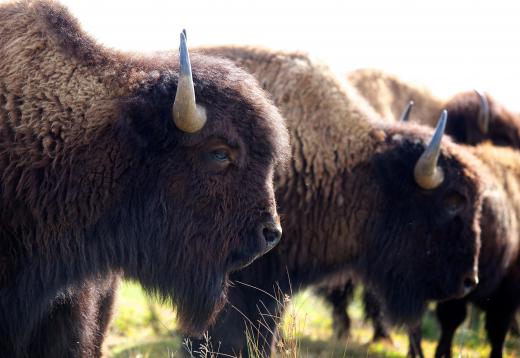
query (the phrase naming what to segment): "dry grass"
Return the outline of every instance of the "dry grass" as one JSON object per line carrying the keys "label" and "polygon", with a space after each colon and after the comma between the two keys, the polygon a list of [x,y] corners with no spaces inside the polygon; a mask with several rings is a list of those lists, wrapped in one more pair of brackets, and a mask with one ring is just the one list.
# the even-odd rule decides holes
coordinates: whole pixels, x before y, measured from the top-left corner
{"label": "dry grass", "polygon": [[[406,334],[401,330],[392,331],[392,344],[387,342],[370,344],[372,329],[362,321],[361,303],[359,299],[355,299],[349,310],[353,321],[352,335],[347,341],[338,341],[333,338],[331,313],[323,302],[309,291],[305,291],[293,297],[278,295],[277,300],[285,309],[285,314],[282,320],[282,334],[277,346],[277,357],[284,358],[382,357],[406,357],[408,345]],[[189,341],[182,342],[177,333],[174,314],[170,309],[151,302],[145,297],[137,285],[125,283],[120,291],[117,312],[111,326],[110,335],[107,340],[107,356],[117,358],[134,358],[177,357],[182,350],[191,352],[193,358],[220,358],[225,357],[211,341],[211,337],[206,336],[205,343],[200,347],[193,347]],[[454,357],[485,357],[490,353],[481,322],[482,317],[475,315],[473,324],[466,322],[458,331],[454,348]],[[438,330],[433,315],[427,315],[424,320],[423,331],[424,335],[423,346],[426,356],[433,356]],[[520,339],[509,337],[504,357],[520,358]],[[251,357],[261,358],[262,354],[257,348],[258,333],[249,331],[249,353]],[[265,317],[270,319],[279,317]]]}

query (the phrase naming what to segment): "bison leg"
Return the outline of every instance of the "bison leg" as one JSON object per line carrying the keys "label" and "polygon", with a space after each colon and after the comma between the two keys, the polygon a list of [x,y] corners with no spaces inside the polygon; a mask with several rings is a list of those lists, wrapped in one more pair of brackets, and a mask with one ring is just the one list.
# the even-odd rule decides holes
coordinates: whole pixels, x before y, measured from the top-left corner
{"label": "bison leg", "polygon": [[105,338],[112,315],[116,294],[120,279],[118,276],[114,276],[107,282],[107,286],[99,294],[97,316],[97,324],[95,328],[95,332],[94,347],[96,348],[95,353],[96,353],[95,357],[102,357],[102,352],[103,342]]}
{"label": "bison leg", "polygon": [[371,321],[374,329],[374,333],[372,341],[375,342],[383,340],[391,341],[391,338],[388,329],[385,324],[380,304],[378,300],[375,296],[370,290],[364,289],[363,298],[364,305],[365,311],[365,319]]}
{"label": "bison leg", "polygon": [[514,317],[511,325],[510,330],[511,334],[516,337],[520,337],[520,329],[517,317]]}
{"label": "bison leg", "polygon": [[452,300],[437,304],[436,312],[439,323],[441,327],[441,336],[435,352],[435,357],[441,357],[450,358],[452,355],[452,343],[455,332],[459,325],[463,322],[466,317],[467,311],[467,304],[466,300],[463,299],[459,300]]}
{"label": "bison leg", "polygon": [[409,341],[409,346],[408,357],[414,357],[425,358],[421,346],[422,334],[421,322],[419,321],[416,325],[409,327],[408,331]]}
{"label": "bison leg", "polygon": [[102,357],[102,345],[106,329],[110,320],[112,307],[118,280],[117,276],[113,276],[108,279],[88,282],[69,289],[55,300],[50,310],[41,322],[37,331],[33,333],[28,352],[30,357]]}
{"label": "bison leg", "polygon": [[333,329],[338,340],[345,339],[349,336],[350,331],[351,321],[347,311],[347,308],[352,299],[354,287],[353,281],[349,280],[346,284],[341,287],[336,287],[332,289],[326,288],[318,291],[318,294],[323,296],[326,301],[331,305],[332,309],[333,325]]}
{"label": "bison leg", "polygon": [[496,300],[489,305],[486,311],[486,329],[488,337],[492,347],[490,355],[491,358],[501,358],[504,344],[508,329],[509,329],[513,321],[516,307],[505,300]]}

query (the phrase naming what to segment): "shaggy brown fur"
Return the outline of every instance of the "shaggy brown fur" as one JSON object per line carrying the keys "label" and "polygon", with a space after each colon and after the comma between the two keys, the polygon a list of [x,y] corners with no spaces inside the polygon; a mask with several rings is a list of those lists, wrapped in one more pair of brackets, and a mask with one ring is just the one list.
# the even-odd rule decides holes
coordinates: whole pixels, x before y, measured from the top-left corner
{"label": "shaggy brown fur", "polygon": [[[492,174],[487,178],[493,189],[484,202],[481,222],[482,232],[482,245],[479,261],[480,283],[475,291],[467,297],[462,299],[438,304],[437,313],[442,329],[442,335],[436,353],[438,357],[450,357],[452,341],[455,331],[465,318],[467,302],[472,302],[486,311],[486,327],[492,347],[491,357],[501,357],[504,342],[507,331],[514,319],[514,314],[520,304],[520,255],[519,251],[520,229],[520,152],[510,149],[503,149],[487,145],[480,145],[475,148],[467,148],[482,161]],[[477,123],[478,113],[481,106],[478,95],[474,92],[463,92],[453,97],[446,105],[449,112],[449,119],[446,130],[458,141],[470,144],[477,144],[487,139],[495,144],[519,147],[520,122],[517,117],[502,106],[490,96],[486,94],[490,108],[490,118],[489,133],[483,134],[479,129]],[[413,355],[423,356],[420,346],[420,328],[416,327],[410,335],[411,341],[410,349]],[[405,83],[395,82],[395,92],[402,90],[408,96],[409,86]],[[330,293],[338,301],[345,300],[335,292]],[[381,101],[372,102],[371,96],[367,102],[380,106]],[[427,97],[422,103],[432,103]],[[338,288],[339,293],[344,288]]]}
{"label": "shaggy brown fur", "polygon": [[446,130],[457,142],[475,145],[488,140],[496,145],[520,148],[520,115],[510,111],[487,93],[485,95],[489,105],[489,111],[490,115],[488,132],[484,133],[479,129],[477,120],[481,106],[480,100],[477,94],[473,91],[458,93],[446,103],[446,107],[449,111],[450,117]]}
{"label": "shaggy brown fur", "polygon": [[[397,121],[400,117],[405,107],[411,99],[415,104],[412,114],[413,121],[434,127],[438,118],[440,111],[444,108],[443,101],[435,96],[426,88],[414,85],[386,72],[374,69],[361,69],[347,73],[347,81],[356,88],[361,95],[377,112],[384,120]],[[451,122],[451,111],[447,110],[450,115],[450,120],[448,124]]]}
{"label": "shaggy brown fur", "polygon": [[446,134],[452,136],[454,140],[460,143],[474,145],[488,140],[497,145],[520,148],[520,115],[510,111],[492,97],[486,93],[490,109],[489,133],[482,133],[478,127],[477,119],[481,106],[478,95],[473,91],[461,92],[446,101],[435,96],[426,89],[407,82],[393,75],[374,69],[363,69],[347,73],[347,79],[382,117],[387,120],[396,121],[400,116],[408,101],[413,100],[415,104],[412,114],[411,120],[434,127],[440,110],[446,108],[449,114],[449,120],[446,127]]}
{"label": "shaggy brown fur", "polygon": [[[479,260],[479,285],[469,296],[456,300],[448,300],[437,305],[437,314],[441,327],[441,337],[436,350],[435,357],[451,357],[451,351],[452,341],[456,330],[466,317],[466,307],[469,302],[474,303],[486,312],[486,329],[492,349],[489,357],[496,358],[501,357],[506,334],[514,321],[514,316],[520,304],[520,153],[514,149],[495,147],[489,144],[483,144],[476,147],[473,151],[486,165],[494,174],[490,180],[493,184],[494,188],[490,195],[484,201],[481,221],[482,233],[481,237],[482,245]],[[420,328],[415,328],[410,335],[412,356],[424,356],[420,347]]]}
{"label": "shaggy brown fur", "polygon": [[[223,302],[228,273],[250,262],[268,248],[264,226],[277,220],[272,174],[288,155],[288,135],[282,119],[253,78],[227,61],[199,55],[191,56],[197,102],[208,110],[208,124],[195,135],[182,132],[172,124],[172,105],[176,91],[179,59],[177,55],[148,58],[104,49],[82,33],[76,21],[60,6],[52,2],[24,1],[0,5],[0,338],[0,356],[92,356],[99,355],[99,335],[108,320],[102,312],[103,323],[93,331],[89,328],[98,314],[89,310],[91,298],[97,289],[99,302],[109,312],[114,271],[137,280],[149,291],[176,303],[181,327],[189,332],[200,332],[208,325]],[[65,336],[48,331],[68,331]]]}
{"label": "shaggy brown fur", "polygon": [[[421,314],[427,300],[443,299],[460,295],[466,275],[475,273],[480,234],[478,225],[482,193],[479,163],[464,150],[446,140],[443,144],[440,163],[446,174],[446,181],[435,190],[420,190],[413,178],[413,168],[431,134],[430,130],[417,126],[387,125],[372,118],[373,110],[369,110],[353,89],[344,84],[325,66],[301,54],[289,54],[251,48],[209,48],[204,53],[230,58],[251,72],[271,95],[288,122],[292,139],[293,157],[289,173],[277,175],[277,197],[283,217],[284,238],[278,247],[249,267],[232,275],[236,285],[229,292],[232,306],[228,306],[210,332],[216,347],[221,342],[220,352],[246,352],[245,318],[255,327],[252,331],[265,355],[269,354],[280,308],[270,296],[281,290],[282,294],[289,294],[337,273],[353,269],[384,301],[385,307],[395,321],[414,322]],[[455,241],[446,239],[454,235],[459,238]]]}

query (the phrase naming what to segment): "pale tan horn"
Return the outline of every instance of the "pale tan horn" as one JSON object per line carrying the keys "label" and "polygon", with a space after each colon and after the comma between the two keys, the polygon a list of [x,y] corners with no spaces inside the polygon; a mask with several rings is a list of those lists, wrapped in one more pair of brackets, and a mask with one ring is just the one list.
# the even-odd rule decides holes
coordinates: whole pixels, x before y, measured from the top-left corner
{"label": "pale tan horn", "polygon": [[480,102],[480,108],[478,114],[478,118],[477,122],[479,129],[480,130],[482,134],[487,134],[489,130],[490,114],[489,104],[487,99],[485,95],[477,90],[473,91],[478,95]]}
{"label": "pale tan horn", "polygon": [[206,122],[207,118],[205,108],[196,104],[194,88],[190,61],[187,46],[185,29],[180,35],[180,40],[179,55],[180,65],[179,76],[176,94],[173,106],[173,120],[177,128],[188,133],[194,133],[202,129]]}
{"label": "pale tan horn", "polygon": [[399,120],[399,122],[408,122],[411,111],[414,105],[414,101],[412,100],[410,100],[402,114]]}
{"label": "pale tan horn", "polygon": [[444,179],[444,174],[442,168],[437,165],[440,152],[442,137],[444,133],[447,120],[447,111],[443,110],[440,117],[433,136],[427,147],[417,162],[414,169],[414,177],[417,184],[424,189],[430,190],[436,188],[441,185]]}

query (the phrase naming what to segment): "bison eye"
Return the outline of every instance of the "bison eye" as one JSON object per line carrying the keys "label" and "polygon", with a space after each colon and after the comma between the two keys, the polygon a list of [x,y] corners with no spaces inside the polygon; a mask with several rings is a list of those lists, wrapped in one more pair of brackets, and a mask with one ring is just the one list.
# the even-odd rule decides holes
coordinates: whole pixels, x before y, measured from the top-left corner
{"label": "bison eye", "polygon": [[217,161],[218,162],[225,162],[230,161],[230,156],[228,151],[224,149],[218,149],[213,151],[212,151],[211,155],[213,160]]}
{"label": "bison eye", "polygon": [[454,192],[449,194],[444,197],[444,206],[447,211],[450,215],[454,215],[458,214],[462,209],[463,211],[466,201],[466,200],[464,196],[456,192]]}
{"label": "bison eye", "polygon": [[228,168],[236,161],[238,150],[231,147],[225,143],[221,140],[216,139],[212,139],[206,143],[200,152],[201,158],[201,162],[203,166],[208,172],[215,173],[222,173]]}

